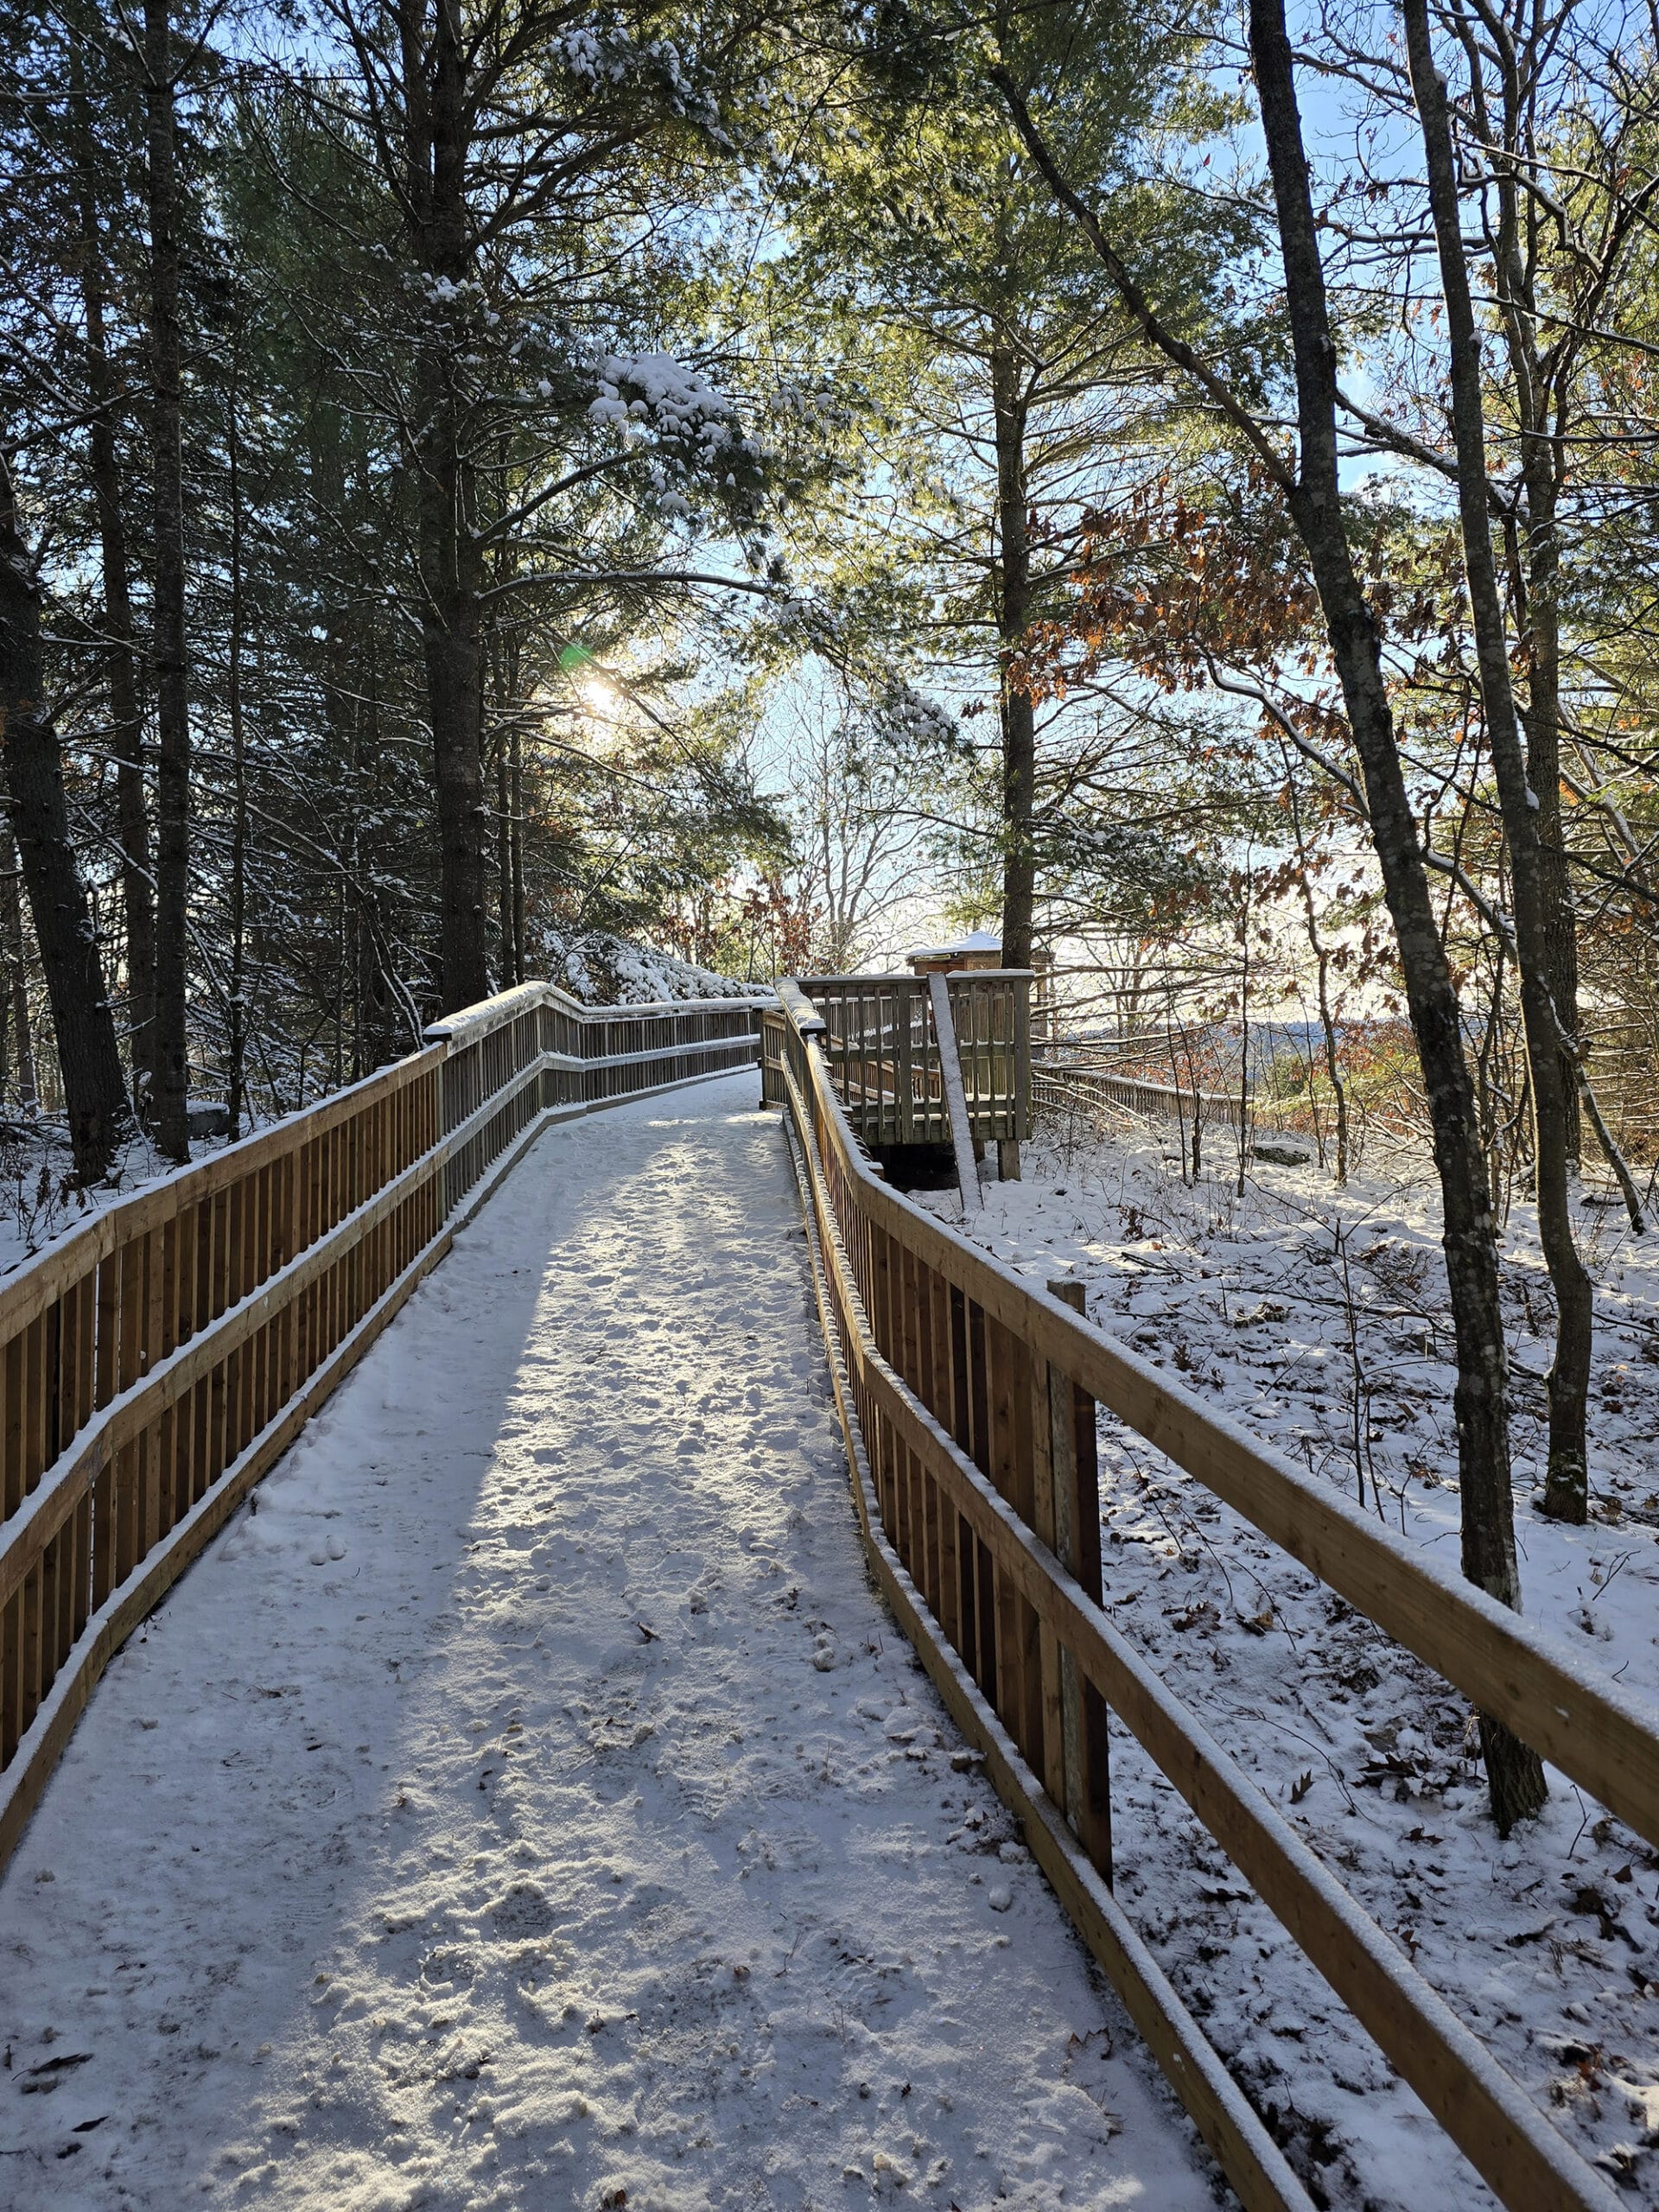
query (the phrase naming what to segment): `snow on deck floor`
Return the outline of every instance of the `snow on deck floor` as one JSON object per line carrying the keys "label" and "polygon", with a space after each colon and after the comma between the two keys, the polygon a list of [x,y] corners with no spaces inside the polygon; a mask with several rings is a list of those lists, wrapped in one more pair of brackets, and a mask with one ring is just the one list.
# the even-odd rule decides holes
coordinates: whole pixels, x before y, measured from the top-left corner
{"label": "snow on deck floor", "polygon": [[958,1769],[943,1709],[864,1580],[783,1141],[745,1075],[553,1129],[535,1147],[344,1389],[109,1672],[0,1889],[0,2199],[20,2212],[221,2202],[378,2212],[391,2208],[838,2207],[904,2189],[917,2203],[1198,2207],[1214,2202],[1201,2153],[979,1773]]}

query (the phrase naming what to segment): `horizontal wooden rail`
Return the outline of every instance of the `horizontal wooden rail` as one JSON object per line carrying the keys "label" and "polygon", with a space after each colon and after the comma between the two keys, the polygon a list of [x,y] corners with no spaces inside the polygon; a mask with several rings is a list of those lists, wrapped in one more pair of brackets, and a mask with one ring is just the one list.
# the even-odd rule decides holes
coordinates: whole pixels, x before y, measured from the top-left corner
{"label": "horizontal wooden rail", "polygon": [[588,1009],[548,984],[530,983],[435,1025],[419,1053],[94,1215],[0,1287],[0,1866],[3,1866],[97,1678],[115,1651],[383,1328],[512,1161],[548,1122],[755,1062],[766,1001],[741,999]]}
{"label": "horizontal wooden rail", "polygon": [[[1650,1839],[1659,1828],[1659,1715],[1537,1630],[1203,1409],[1161,1375],[1103,1338],[1058,1299],[1013,1274],[873,1174],[859,1154],[817,1039],[798,1033],[785,1015],[781,1078],[805,1177],[810,1225],[825,1274],[832,1354],[845,1370],[851,1447],[863,1456],[882,1541],[908,1578],[922,1655],[938,1675],[964,1669],[1024,1765],[1005,1792],[1137,2019],[1153,2001],[1056,1840],[1064,1830],[1106,1876],[1109,1829],[1093,1840],[1077,1815],[1075,1724],[1066,1726],[1068,1669],[1091,1686],[1137,1738],[1503,2201],[1516,2207],[1611,2207],[1617,2194],[1573,2150],[1232,1760],[1142,1662],[1057,1555],[1066,1410],[1077,1393],[1091,1437],[1097,1401],[1204,1482],[1388,1630],[1540,1748]],[[1189,2040],[1170,2075],[1248,2204],[1287,2202],[1207,2089],[1209,2061]],[[1198,2034],[1159,2012],[1164,2041]]]}

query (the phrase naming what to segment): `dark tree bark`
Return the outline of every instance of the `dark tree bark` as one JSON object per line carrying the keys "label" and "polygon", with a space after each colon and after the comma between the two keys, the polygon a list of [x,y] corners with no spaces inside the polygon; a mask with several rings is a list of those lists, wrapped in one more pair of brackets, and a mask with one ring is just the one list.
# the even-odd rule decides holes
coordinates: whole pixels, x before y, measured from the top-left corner
{"label": "dark tree bark", "polygon": [[1580,1524],[1587,1519],[1586,1412],[1592,1337],[1592,1288],[1575,1243],[1570,1208],[1569,1077],[1549,976],[1554,965],[1539,832],[1540,800],[1529,781],[1510,679],[1508,636],[1491,537],[1478,334],[1462,244],[1458,188],[1446,85],[1434,65],[1426,0],[1403,0],[1408,63],[1421,122],[1446,317],[1460,519],[1482,702],[1509,855],[1519,980],[1535,1107],[1536,1190],[1541,1237],[1558,1306],[1555,1352],[1549,1378],[1549,1426],[1546,1510]]}
{"label": "dark tree bark", "polygon": [[510,804],[512,915],[515,980],[521,984],[526,980],[526,900],[524,859],[524,825],[523,730],[521,719],[515,715],[512,726],[511,746]]}
{"label": "dark tree bark", "polygon": [[3,996],[10,1012],[10,1027],[14,1038],[18,1103],[30,1116],[38,1109],[38,1093],[27,983],[20,890],[20,863],[9,814],[0,824],[0,940],[3,944],[5,976]]}
{"label": "dark tree bark", "polygon": [[229,1138],[239,1138],[245,1105],[246,1017],[246,874],[248,819],[245,728],[242,681],[245,600],[245,593],[239,414],[240,330],[233,336],[227,398],[227,493],[230,512],[230,625],[226,697],[232,748],[233,785],[229,897],[231,936],[227,1050],[227,1109]]}
{"label": "dark tree bark", "polygon": [[168,0],[145,0],[144,92],[148,122],[146,181],[150,234],[151,448],[154,485],[155,582],[153,652],[158,738],[154,1116],[156,1141],[163,1154],[178,1163],[188,1161],[188,931],[190,744],[183,512],[178,149]]}
{"label": "dark tree bark", "polygon": [[11,816],[53,1018],[76,1172],[84,1183],[106,1175],[130,1118],[114,1022],[101,971],[92,912],[71,841],[59,741],[45,698],[41,630],[41,592],[32,554],[21,532],[10,467],[0,461],[0,728]]}
{"label": "dark tree bark", "polygon": [[[1443,1236],[1459,1357],[1454,1408],[1459,1446],[1463,1568],[1467,1577],[1507,1605],[1519,1607],[1507,1401],[1507,1352],[1499,1296],[1496,1236],[1455,989],[1441,942],[1392,721],[1376,624],[1353,562],[1340,500],[1336,416],[1336,359],[1283,0],[1249,0],[1249,36],[1281,244],[1298,394],[1300,466],[1288,499],[1319,596],[1357,756],[1429,1105],[1443,1210]],[[1500,1723],[1483,1714],[1481,1726],[1494,1818],[1503,1834],[1548,1796],[1541,1761]]]}
{"label": "dark tree bark", "polygon": [[[1355,748],[1427,1095],[1443,1215],[1443,1240],[1459,1364],[1453,1408],[1459,1440],[1462,1563],[1465,1577],[1508,1605],[1519,1607],[1507,1404],[1507,1351],[1499,1299],[1496,1231],[1456,992],[1438,927],[1395,732],[1376,624],[1352,557],[1340,498],[1335,353],[1283,0],[1249,0],[1249,32],[1281,241],[1298,404],[1299,462],[1293,471],[1275,439],[1238,399],[1222,374],[1163,324],[1086,205],[1067,186],[1007,72],[994,76],[1033,158],[1084,228],[1148,340],[1197,382],[1240,432],[1283,495],[1310,564]],[[1483,1713],[1480,1725],[1494,1819],[1503,1834],[1548,1796],[1541,1761],[1502,1724]]]}
{"label": "dark tree bark", "polygon": [[95,188],[94,143],[78,43],[71,43],[72,118],[79,188],[82,296],[86,323],[91,418],[88,433],[90,469],[99,533],[112,753],[115,758],[122,898],[125,927],[130,1052],[135,1101],[144,1114],[153,1081],[155,964],[155,924],[149,828],[142,758],[143,731],[128,553],[116,434],[117,396],[106,344],[104,252]]}
{"label": "dark tree bark", "polygon": [[1298,887],[1303,908],[1305,929],[1316,963],[1317,1001],[1323,1037],[1327,1075],[1334,1097],[1335,1181],[1339,1187],[1347,1185],[1350,1141],[1347,1090],[1330,991],[1331,952],[1319,927],[1310,871],[1299,797],[1288,748],[1281,743],[1298,866]]}
{"label": "dark tree bark", "polygon": [[504,728],[498,739],[495,764],[496,829],[495,834],[498,900],[499,970],[500,988],[506,988],[518,982],[514,952],[513,924],[510,752],[507,730]]}
{"label": "dark tree bark", "polygon": [[[441,858],[441,945],[444,1007],[451,1012],[487,996],[487,866],[481,707],[483,556],[475,537],[475,473],[466,448],[465,401],[456,382],[461,372],[442,317],[434,317],[423,341],[416,371],[419,563],[423,598],[420,616],[435,776]],[[416,264],[437,295],[451,299],[471,275],[471,239],[467,192],[468,137],[466,60],[456,10],[440,4],[429,42],[423,39],[423,0],[400,0],[408,200]]]}
{"label": "dark tree bark", "polygon": [[1011,346],[996,345],[990,358],[998,484],[996,582],[1002,779],[1003,888],[1001,957],[1004,967],[1025,969],[1032,964],[1035,887],[1034,820],[1035,749],[1034,707],[1029,690],[1013,680],[1013,664],[1025,645],[1031,606],[1031,569],[1024,446],[1027,416],[1019,359]]}
{"label": "dark tree bark", "polygon": [[[1548,347],[1541,346],[1535,240],[1528,235],[1537,221],[1535,204],[1524,187],[1533,175],[1534,76],[1540,38],[1555,35],[1539,20],[1517,41],[1508,22],[1488,17],[1492,39],[1478,35],[1464,10],[1452,15],[1470,68],[1477,131],[1492,170],[1497,214],[1493,260],[1525,500],[1523,527],[1510,527],[1510,563],[1518,608],[1522,615],[1526,696],[1520,710],[1526,732],[1527,777],[1536,798],[1539,889],[1544,912],[1546,980],[1563,1031],[1561,1091],[1568,1159],[1578,1162],[1581,1138],[1577,1071],[1571,1052],[1579,1038],[1579,971],[1575,910],[1566,849],[1560,775],[1560,498],[1567,465],[1573,366],[1581,335],[1570,315],[1555,322]],[[1487,92],[1489,66],[1497,78],[1496,109]]]}

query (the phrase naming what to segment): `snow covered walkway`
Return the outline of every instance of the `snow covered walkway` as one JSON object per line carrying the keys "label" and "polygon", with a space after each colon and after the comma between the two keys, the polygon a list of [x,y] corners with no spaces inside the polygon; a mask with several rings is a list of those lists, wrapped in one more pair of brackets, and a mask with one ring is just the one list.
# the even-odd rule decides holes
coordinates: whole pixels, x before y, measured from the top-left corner
{"label": "snow covered walkway", "polygon": [[0,2200],[21,2212],[215,2202],[354,2211],[840,2206],[898,2190],[918,2204],[1198,2208],[1214,2202],[1193,2139],[979,1775],[959,1763],[942,1708],[864,1580],[785,1147],[747,1074],[550,1130],[531,1152],[358,1372],[109,1672],[0,1890]]}

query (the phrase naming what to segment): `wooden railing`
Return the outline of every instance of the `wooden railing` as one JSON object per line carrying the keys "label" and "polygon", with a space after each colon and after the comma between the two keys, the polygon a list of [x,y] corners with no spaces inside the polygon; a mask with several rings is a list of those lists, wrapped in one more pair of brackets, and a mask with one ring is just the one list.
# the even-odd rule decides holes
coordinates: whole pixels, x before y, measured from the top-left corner
{"label": "wooden railing", "polygon": [[3,1867],[95,1681],[110,1658],[383,1328],[514,1158],[550,1119],[755,1062],[762,1003],[747,999],[586,1009],[550,985],[529,984],[435,1026],[423,1050],[366,1080],[102,1211],[0,1286],[0,1860]]}
{"label": "wooden railing", "polygon": [[1659,1845],[1659,1712],[1198,1403],[1168,1378],[1090,1328],[1061,1297],[1013,1274],[887,1185],[861,1158],[835,1084],[822,1020],[785,1001],[779,1068],[859,1507],[874,1563],[903,1626],[1025,1830],[1034,1853],[1246,2205],[1306,2208],[1309,2201],[1277,2147],[1113,1898],[1103,1707],[1132,1733],[1503,2203],[1529,2212],[1617,2205],[1618,2195],[1564,2139],[1192,1713],[1140,1657],[1103,1611],[1088,1538],[1096,1404],[1109,1410],[1634,1827]]}
{"label": "wooden railing", "polygon": [[1192,1122],[1196,1115],[1205,1125],[1238,1128],[1242,1113],[1249,1127],[1265,1119],[1253,1095],[1241,1096],[1238,1090],[1199,1090],[1189,1084],[1173,1084],[1123,1069],[1109,1046],[1058,1037],[1042,1045],[1032,1075],[1036,1105],[1066,1109],[1084,1103],[1113,1103],[1146,1118]]}
{"label": "wooden railing", "polygon": [[[950,1146],[952,1141],[928,979],[912,976],[807,976],[791,981],[823,1022],[823,1048],[859,1135],[866,1144],[924,1143]],[[975,1140],[1018,1142],[1028,1135],[1031,1093],[1030,971],[1007,970],[957,973],[946,977],[968,1116]]]}

